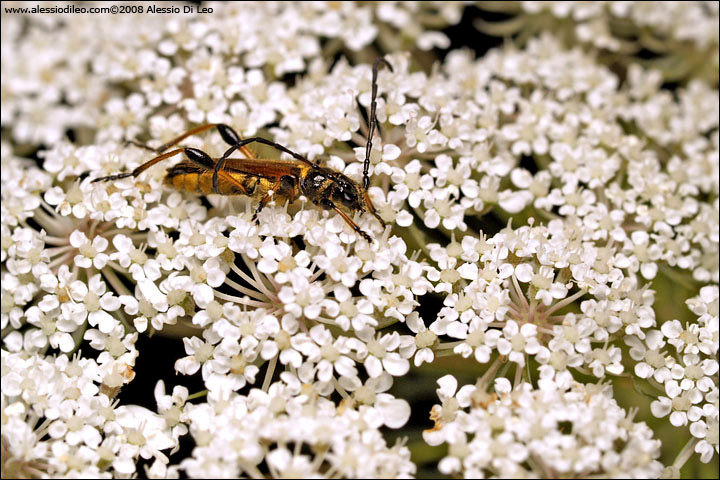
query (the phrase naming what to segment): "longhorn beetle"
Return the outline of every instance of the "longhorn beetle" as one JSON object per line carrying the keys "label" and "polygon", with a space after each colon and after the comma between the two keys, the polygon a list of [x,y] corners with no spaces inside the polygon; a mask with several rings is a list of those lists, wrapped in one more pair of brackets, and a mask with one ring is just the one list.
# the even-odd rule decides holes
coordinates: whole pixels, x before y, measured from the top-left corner
{"label": "longhorn beetle", "polygon": [[[315,163],[282,145],[260,137],[242,139],[230,126],[220,123],[205,124],[191,129],[157,148],[151,148],[135,142],[131,143],[155,152],[157,156],[129,172],[94,179],[93,182],[110,181],[130,177],[136,177],[155,164],[182,153],[187,159],[167,169],[164,182],[179,190],[203,194],[246,195],[259,200],[252,219],[257,222],[258,214],[271,199],[288,200],[291,204],[302,194],[315,205],[337,212],[352,229],[370,242],[371,238],[339,207],[343,207],[352,213],[369,211],[385,228],[385,223],[376,211],[368,194],[370,156],[376,123],[377,76],[379,67],[385,64],[392,72],[392,67],[382,56],[374,62],[372,72],[371,108],[363,171],[363,182],[361,186],[343,174]],[[217,129],[224,142],[230,146],[220,158],[213,158],[199,149],[184,146],[165,152],[188,137],[214,128]],[[245,146],[254,142],[267,145],[292,156],[293,160],[259,159]],[[240,150],[246,158],[229,158],[236,150]]]}

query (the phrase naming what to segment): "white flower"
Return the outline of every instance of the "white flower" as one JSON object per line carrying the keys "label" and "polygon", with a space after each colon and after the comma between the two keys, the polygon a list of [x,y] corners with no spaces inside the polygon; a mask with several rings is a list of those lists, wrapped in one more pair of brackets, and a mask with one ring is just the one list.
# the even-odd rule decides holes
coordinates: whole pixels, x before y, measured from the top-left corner
{"label": "white flower", "polygon": [[638,362],[635,366],[635,373],[641,378],[648,378],[652,376],[658,382],[663,383],[670,378],[670,367],[672,363],[669,357],[660,350],[665,346],[665,340],[661,332],[657,330],[653,330],[647,333],[644,343],[636,337],[630,337],[626,338],[626,343],[631,347],[630,352],[631,357]]}
{"label": "white flower", "polygon": [[164,418],[140,406],[120,406],[115,410],[116,420],[122,429],[127,443],[118,453],[113,465],[118,471],[126,473],[129,468],[128,461],[137,456],[148,459],[153,457],[167,462],[167,457],[160,451],[174,447],[176,443]]}
{"label": "white flower", "polygon": [[330,244],[325,247],[325,255],[318,255],[315,259],[316,264],[321,268],[337,282],[340,282],[347,287],[352,287],[358,279],[358,271],[362,265],[362,261],[357,256],[348,256],[345,251],[340,245],[334,244]]}
{"label": "white flower", "polygon": [[[165,386],[163,381],[159,380],[155,387],[154,394],[158,407],[158,413],[164,417],[166,425],[172,429],[172,436],[176,441],[188,432],[187,426],[181,422],[183,415],[183,409],[188,397],[188,391],[186,387],[178,385],[174,387],[171,395],[165,394]],[[174,453],[180,443],[176,443],[176,448],[170,453]]]}
{"label": "white flower", "polygon": [[70,236],[70,244],[78,250],[78,254],[73,258],[76,265],[82,268],[89,268],[93,266],[97,269],[102,269],[107,263],[109,256],[103,252],[108,247],[108,241],[103,237],[99,236],[93,237],[92,243],[83,232],[75,230]]}
{"label": "white flower", "polygon": [[316,282],[311,283],[309,279],[301,275],[293,275],[290,279],[291,285],[282,287],[278,293],[278,298],[284,305],[285,310],[297,319],[304,316],[310,319],[317,318],[321,311],[321,302],[324,297],[324,292],[320,284]]}
{"label": "white flower", "polygon": [[523,367],[525,363],[525,354],[534,355],[540,351],[541,347],[537,339],[537,325],[527,323],[519,327],[517,322],[510,320],[503,329],[503,336],[497,340],[497,349],[500,354],[508,356],[509,360],[518,364]]}
{"label": "white flower", "polygon": [[536,274],[531,265],[524,263],[515,267],[515,276],[520,282],[529,283],[535,288],[537,292],[534,298],[540,300],[546,305],[550,305],[554,299],[559,299],[563,298],[567,295],[568,289],[564,284],[557,282],[553,282],[554,273],[551,268],[544,266],[540,266]]}
{"label": "white flower", "polygon": [[702,440],[695,446],[695,451],[701,455],[701,461],[704,463],[708,463],[718,451],[718,420],[717,417],[709,419],[708,423],[702,420],[691,424],[690,431],[693,436]]}
{"label": "white flower", "polygon": [[413,312],[410,316],[406,318],[406,322],[409,328],[416,334],[414,344],[407,348],[414,353],[414,365],[418,367],[426,362],[431,363],[434,359],[433,347],[437,344],[438,340],[437,334],[431,330],[427,329],[417,313]]}
{"label": "white flower", "polygon": [[615,347],[607,347],[605,348],[597,348],[585,354],[585,361],[592,370],[593,375],[599,378],[604,377],[606,371],[615,375],[621,374],[624,368],[620,362],[621,356],[621,352],[619,348]]}
{"label": "white flower", "polygon": [[115,253],[110,254],[110,259],[116,261],[124,268],[128,268],[134,280],[139,281],[147,278],[153,281],[160,279],[160,264],[157,260],[149,258],[147,254],[141,249],[136,249],[129,237],[121,234],[114,237],[112,241],[113,245],[116,249]]}
{"label": "white flower", "polygon": [[330,381],[335,371],[339,377],[347,377],[352,378],[357,376],[357,370],[354,362],[349,355],[352,351],[360,348],[359,342],[346,337],[333,338],[332,333],[320,324],[310,329],[307,341],[299,338],[296,344],[298,349],[307,357],[308,361],[314,363],[317,370],[318,379],[325,382]]}
{"label": "white flower", "polygon": [[363,349],[359,356],[364,359],[363,363],[368,374],[372,377],[379,377],[384,371],[394,376],[400,376],[405,374],[409,369],[409,361],[401,353],[394,351],[399,349],[404,339],[396,333],[386,334],[375,334],[372,329],[368,328],[357,332],[358,337],[364,342]]}

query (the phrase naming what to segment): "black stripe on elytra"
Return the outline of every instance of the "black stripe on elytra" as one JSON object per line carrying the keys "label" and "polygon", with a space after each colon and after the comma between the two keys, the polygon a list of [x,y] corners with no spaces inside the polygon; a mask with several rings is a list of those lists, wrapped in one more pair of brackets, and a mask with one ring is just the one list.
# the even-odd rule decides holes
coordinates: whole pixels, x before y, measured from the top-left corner
{"label": "black stripe on elytra", "polygon": [[168,168],[166,173],[169,178],[180,175],[185,174],[199,173],[208,172],[208,170],[192,164],[179,164],[172,167]]}

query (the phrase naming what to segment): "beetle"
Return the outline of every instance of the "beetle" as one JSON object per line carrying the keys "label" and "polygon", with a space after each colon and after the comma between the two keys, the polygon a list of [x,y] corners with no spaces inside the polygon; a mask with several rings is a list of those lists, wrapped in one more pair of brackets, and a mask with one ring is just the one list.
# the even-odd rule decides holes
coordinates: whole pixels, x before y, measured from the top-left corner
{"label": "beetle", "polygon": [[[184,155],[185,160],[167,169],[164,182],[176,189],[195,193],[229,195],[245,195],[259,200],[252,219],[257,222],[258,214],[272,198],[292,203],[302,195],[315,205],[338,213],[350,227],[370,243],[372,238],[358,226],[344,210],[352,213],[369,211],[384,228],[385,224],[377,212],[368,194],[370,156],[376,123],[377,76],[379,67],[384,64],[392,72],[392,66],[381,56],[374,62],[372,71],[371,108],[363,171],[362,186],[341,173],[310,160],[280,144],[260,137],[241,138],[232,127],[221,123],[209,123],[190,129],[178,137],[155,149],[135,142],[131,143],[159,154],[130,172],[97,178],[92,182],[102,182],[137,176],[155,164],[180,154]],[[213,129],[217,129],[224,142],[231,146],[218,158],[213,158],[199,148],[181,147],[166,151],[186,138]],[[258,143],[270,146],[291,156],[293,160],[282,160],[257,158],[247,146],[252,143]],[[229,158],[238,149],[246,158]]]}

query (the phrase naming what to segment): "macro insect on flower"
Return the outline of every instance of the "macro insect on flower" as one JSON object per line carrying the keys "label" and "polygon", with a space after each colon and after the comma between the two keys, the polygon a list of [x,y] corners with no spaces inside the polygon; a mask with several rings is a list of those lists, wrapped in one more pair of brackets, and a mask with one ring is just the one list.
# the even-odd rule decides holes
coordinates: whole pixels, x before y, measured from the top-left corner
{"label": "macro insect on flower", "polygon": [[[183,153],[187,160],[171,167],[166,171],[165,182],[179,190],[204,194],[245,195],[259,200],[252,219],[257,222],[258,214],[271,199],[284,200],[292,203],[302,194],[315,205],[338,213],[350,227],[370,243],[371,237],[358,226],[342,208],[352,213],[370,211],[384,228],[385,224],[376,211],[368,194],[370,156],[376,123],[377,76],[380,65],[386,65],[392,72],[392,66],[382,56],[374,62],[372,73],[372,96],[368,135],[363,170],[363,184],[359,185],[344,174],[312,162],[303,156],[275,142],[259,137],[242,139],[232,127],[221,123],[208,123],[189,130],[178,137],[155,149],[135,142],[131,143],[160,154],[130,172],[96,178],[93,182],[110,181],[130,177],[136,177],[154,164]],[[230,146],[220,158],[213,158],[199,148],[181,147],[165,152],[188,137],[214,128],[217,129],[224,141]],[[254,142],[270,146],[292,156],[294,160],[281,160],[257,158],[247,146]],[[240,150],[245,158],[229,158],[236,150]]]}

